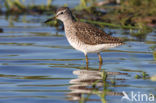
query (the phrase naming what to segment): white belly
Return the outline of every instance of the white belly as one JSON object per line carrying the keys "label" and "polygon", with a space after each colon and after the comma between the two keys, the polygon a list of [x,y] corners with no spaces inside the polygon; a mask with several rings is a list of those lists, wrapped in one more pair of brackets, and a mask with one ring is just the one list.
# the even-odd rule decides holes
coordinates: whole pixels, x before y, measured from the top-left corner
{"label": "white belly", "polygon": [[[118,44],[102,44],[92,45],[86,44],[79,40],[79,38],[75,37],[77,36],[73,34],[76,33],[74,31],[75,29],[71,27],[71,28],[70,27],[66,29],[65,27],[65,31],[67,39],[71,46],[77,50],[78,50],[84,53],[84,54],[91,53],[97,53],[102,51],[103,50],[115,47],[121,45],[120,43]],[[71,30],[66,30],[68,29],[70,28],[70,29]]]}
{"label": "white belly", "polygon": [[91,53],[97,53],[102,51],[103,50],[104,50],[115,47],[120,45],[122,44],[102,44],[92,45],[86,44],[77,39],[68,37],[67,39],[71,46],[77,50],[78,50],[84,53],[84,54]]}

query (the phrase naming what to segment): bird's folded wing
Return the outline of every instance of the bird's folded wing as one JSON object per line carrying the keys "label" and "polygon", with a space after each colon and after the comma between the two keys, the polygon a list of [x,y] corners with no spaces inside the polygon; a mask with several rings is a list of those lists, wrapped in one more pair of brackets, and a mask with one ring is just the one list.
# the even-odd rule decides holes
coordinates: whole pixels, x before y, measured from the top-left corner
{"label": "bird's folded wing", "polygon": [[114,37],[113,37],[107,34],[103,31],[90,24],[85,23],[81,22],[77,22],[76,24],[75,22],[76,34],[76,35],[79,39],[80,40],[86,44],[94,45],[99,44],[103,44],[108,43],[113,44],[122,43],[122,40],[118,39],[120,38]]}

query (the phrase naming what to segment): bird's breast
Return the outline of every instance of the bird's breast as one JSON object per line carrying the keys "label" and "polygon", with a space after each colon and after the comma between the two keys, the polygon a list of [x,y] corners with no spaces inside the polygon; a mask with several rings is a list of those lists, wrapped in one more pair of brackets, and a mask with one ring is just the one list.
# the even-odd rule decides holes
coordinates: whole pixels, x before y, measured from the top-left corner
{"label": "bird's breast", "polygon": [[75,29],[71,27],[67,27],[69,28],[65,28],[65,31],[66,37],[71,46],[78,50],[83,52],[83,44],[78,38],[75,33],[76,33],[76,29]]}

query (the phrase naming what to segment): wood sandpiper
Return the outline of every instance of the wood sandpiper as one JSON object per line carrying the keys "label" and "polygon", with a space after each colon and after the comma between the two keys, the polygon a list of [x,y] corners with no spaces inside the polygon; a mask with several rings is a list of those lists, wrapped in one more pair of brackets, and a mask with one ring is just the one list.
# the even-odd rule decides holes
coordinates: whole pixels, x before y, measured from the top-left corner
{"label": "wood sandpiper", "polygon": [[[86,60],[87,68],[88,66],[88,58],[87,53],[97,53],[97,54],[99,58],[99,64],[102,64],[102,58],[100,54],[101,51],[118,46],[123,44],[123,43],[119,38],[110,36],[100,29],[90,24],[84,23],[85,22],[76,21],[72,14],[72,13],[68,7],[61,7],[56,11],[56,15],[55,18],[62,21],[64,25],[65,31],[66,36],[68,41],[72,47],[76,48],[75,49],[80,51],[84,53]],[[50,21],[53,20],[54,16],[53,18],[48,19],[45,23]]]}

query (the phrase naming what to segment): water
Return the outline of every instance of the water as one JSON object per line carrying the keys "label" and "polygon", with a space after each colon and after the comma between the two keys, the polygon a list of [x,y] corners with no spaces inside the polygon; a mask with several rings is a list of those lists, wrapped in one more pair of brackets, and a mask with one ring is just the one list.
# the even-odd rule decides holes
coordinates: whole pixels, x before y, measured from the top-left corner
{"label": "water", "polygon": [[[84,78],[82,74],[80,77],[75,72],[84,72],[80,70],[85,70],[85,59],[84,54],[80,52],[73,49],[69,44],[66,39],[63,31],[57,31],[54,27],[50,27],[41,23],[42,21],[48,17],[42,16],[29,16],[20,16],[19,18],[10,16],[8,21],[4,16],[0,16],[0,28],[4,29],[4,33],[0,33],[0,103],[62,103],[60,102],[67,103],[74,99],[72,97],[73,86],[75,86],[74,89],[78,88],[74,81],[80,78]],[[111,85],[107,87],[108,93],[106,94],[105,99],[108,103],[112,103],[116,102],[121,103],[122,91],[129,93],[131,93],[131,91],[143,93],[156,95],[156,82],[154,82],[149,79],[145,80],[141,79],[135,79],[135,75],[140,75],[145,72],[151,76],[156,75],[156,61],[154,61],[153,52],[152,47],[154,47],[156,43],[156,30],[149,34],[144,42],[140,42],[134,37],[127,35],[128,31],[120,29],[112,29],[106,28],[106,33],[113,32],[113,36],[129,38],[125,45],[102,52],[103,62],[102,70],[110,72],[115,72],[126,73],[126,75],[109,76],[109,78],[116,78],[116,86]],[[90,71],[96,70],[97,72],[99,67],[98,58],[96,54],[89,54],[89,71],[83,74],[85,75]],[[100,97],[93,93],[90,97],[89,102],[93,103],[98,102],[100,103]],[[84,90],[86,85],[84,85],[79,81],[78,84],[83,86]],[[129,101],[124,101],[124,103],[129,103]],[[81,95],[81,93],[75,94],[75,95]],[[87,78],[91,78],[92,74]],[[79,96],[75,97],[79,100]],[[86,91],[81,90],[81,92],[86,92]],[[118,80],[121,78],[123,80]],[[87,84],[88,86],[92,84]],[[99,88],[102,90],[102,87]]]}

